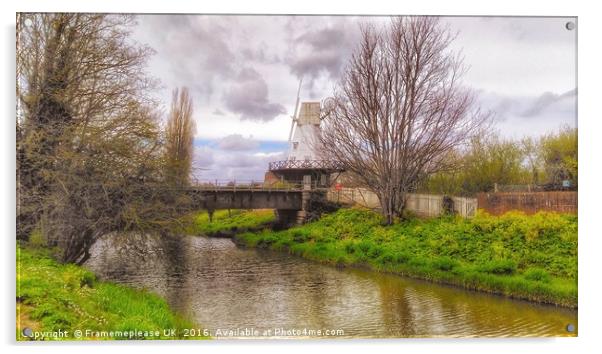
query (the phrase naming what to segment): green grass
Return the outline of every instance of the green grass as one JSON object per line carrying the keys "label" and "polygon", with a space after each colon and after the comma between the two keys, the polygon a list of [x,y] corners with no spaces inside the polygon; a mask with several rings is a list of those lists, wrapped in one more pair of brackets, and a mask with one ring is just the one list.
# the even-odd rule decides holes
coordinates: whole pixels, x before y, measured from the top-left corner
{"label": "green grass", "polygon": [[199,235],[197,234],[210,235],[221,233],[254,230],[265,227],[275,220],[274,211],[269,209],[247,211],[241,210],[232,210],[230,213],[226,210],[219,210],[215,211],[211,222],[207,212],[201,212],[190,217],[185,230],[186,234]]}
{"label": "green grass", "polygon": [[[250,247],[258,247],[287,252],[313,260],[338,266],[366,267],[374,270],[400,274],[518,298],[570,307],[577,307],[577,216],[543,212],[528,216],[519,212],[510,212],[500,216],[493,216],[480,212],[472,219],[445,217],[430,219],[413,219],[383,227],[380,215],[370,211],[352,208],[340,210],[312,223],[282,231],[266,230],[236,234],[236,240]],[[250,219],[254,214],[246,214]]]}
{"label": "green grass", "polygon": [[[81,267],[71,264],[59,264],[50,257],[47,249],[17,247],[18,268],[17,277],[17,302],[18,307],[17,322],[17,340],[28,340],[21,335],[22,328],[29,327],[37,331],[69,331],[73,340],[74,330],[111,331],[160,331],[161,336],[153,339],[175,339],[163,335],[163,329],[174,328],[178,330],[178,338],[182,338],[182,328],[197,328],[194,323],[171,311],[166,301],[157,295],[145,290],[137,290],[124,286],[106,282],[98,281],[93,273]],[[79,339],[106,339],[108,338],[81,338]],[[128,339],[144,339],[142,338],[124,338]]]}

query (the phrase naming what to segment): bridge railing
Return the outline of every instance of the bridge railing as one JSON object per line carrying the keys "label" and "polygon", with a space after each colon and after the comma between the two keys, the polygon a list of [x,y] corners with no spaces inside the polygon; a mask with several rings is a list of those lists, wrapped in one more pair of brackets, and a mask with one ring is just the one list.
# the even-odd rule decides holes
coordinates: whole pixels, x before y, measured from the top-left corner
{"label": "bridge railing", "polygon": [[200,190],[241,191],[299,191],[303,189],[303,181],[279,181],[269,182],[249,180],[200,180],[191,184],[192,189]]}
{"label": "bridge railing", "polygon": [[283,160],[281,161],[275,161],[269,163],[269,170],[273,171],[289,169],[318,169],[338,171],[344,171],[345,167],[343,163],[338,161],[324,160]]}

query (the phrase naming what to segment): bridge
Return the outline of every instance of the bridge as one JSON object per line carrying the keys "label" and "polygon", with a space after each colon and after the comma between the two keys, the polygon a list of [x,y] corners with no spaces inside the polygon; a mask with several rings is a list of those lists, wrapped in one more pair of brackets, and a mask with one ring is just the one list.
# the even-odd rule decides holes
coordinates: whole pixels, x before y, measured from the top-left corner
{"label": "bridge", "polygon": [[196,182],[187,189],[192,197],[196,208],[208,210],[210,217],[217,209],[275,209],[278,222],[282,224],[304,223],[310,208],[310,200],[313,194],[325,194],[326,190],[315,183],[312,184],[310,176],[306,176],[302,182],[279,181],[270,183],[251,181],[214,181]]}

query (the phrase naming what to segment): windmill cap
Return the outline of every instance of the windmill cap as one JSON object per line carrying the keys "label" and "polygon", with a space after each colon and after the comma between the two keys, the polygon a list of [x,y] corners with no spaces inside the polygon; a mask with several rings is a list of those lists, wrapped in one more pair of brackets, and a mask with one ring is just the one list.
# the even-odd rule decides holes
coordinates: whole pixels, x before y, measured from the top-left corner
{"label": "windmill cap", "polygon": [[298,122],[299,125],[309,124],[313,124],[320,125],[320,101],[315,102],[301,102],[301,108],[299,113]]}

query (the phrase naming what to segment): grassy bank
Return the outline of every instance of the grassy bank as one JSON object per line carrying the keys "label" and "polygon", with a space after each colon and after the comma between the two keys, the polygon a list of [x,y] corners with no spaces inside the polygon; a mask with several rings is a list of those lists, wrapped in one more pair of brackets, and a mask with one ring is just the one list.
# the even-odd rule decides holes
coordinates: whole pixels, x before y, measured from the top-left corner
{"label": "grassy bank", "polygon": [[265,209],[261,210],[246,211],[242,210],[219,210],[215,211],[211,221],[207,212],[203,212],[190,216],[190,220],[187,221],[187,226],[185,231],[187,234],[196,235],[200,234],[213,236],[230,235],[240,232],[258,230],[268,227],[275,219],[275,215],[273,209]]}
{"label": "grassy bank", "polygon": [[[164,335],[163,329],[178,329],[176,338],[182,338],[183,328],[197,328],[193,323],[172,312],[164,299],[147,291],[134,289],[124,286],[97,280],[92,272],[71,264],[59,264],[49,257],[47,250],[18,247],[17,255],[17,340],[29,340],[21,335],[21,331],[27,327],[35,331],[53,332],[61,330],[69,332],[70,336],[67,340],[80,339],[109,339],[95,336],[86,337],[86,330],[95,331],[117,332],[142,331],[142,336],[125,337],[115,334],[113,339],[174,339],[174,337]],[[82,338],[74,338],[76,329],[84,332]],[[155,331],[160,331],[156,337]]]}
{"label": "grassy bank", "polygon": [[[290,253],[314,260],[338,266],[357,266],[419,278],[518,298],[570,307],[577,307],[577,217],[543,212],[530,216],[517,212],[512,212],[496,217],[481,212],[473,219],[446,217],[426,220],[416,219],[382,227],[380,215],[366,210],[354,209],[342,209],[337,212],[326,216],[316,222],[282,231],[267,230],[236,234],[237,241],[249,247],[261,247]],[[229,222],[217,221],[206,227],[215,231],[220,227],[226,228]],[[249,212],[244,215],[245,220],[253,219],[255,213]]]}

